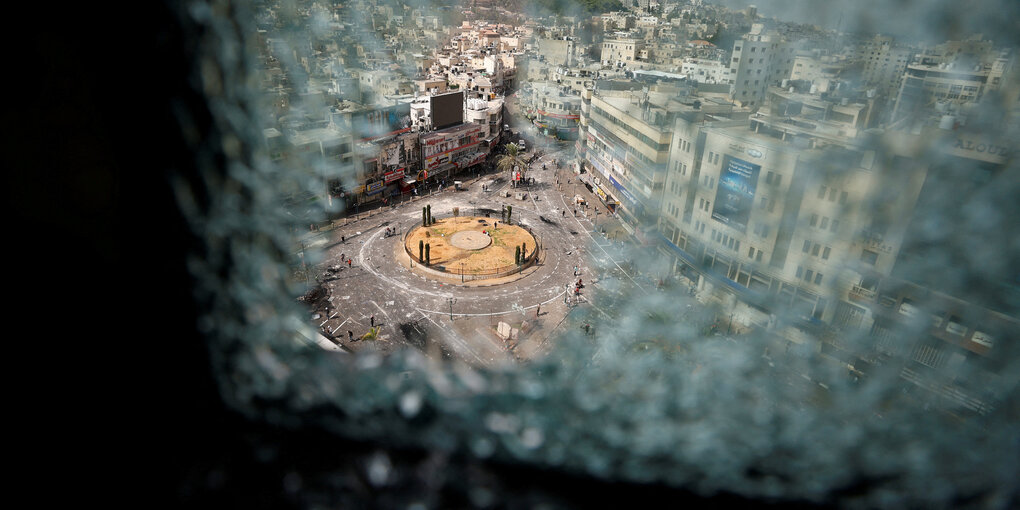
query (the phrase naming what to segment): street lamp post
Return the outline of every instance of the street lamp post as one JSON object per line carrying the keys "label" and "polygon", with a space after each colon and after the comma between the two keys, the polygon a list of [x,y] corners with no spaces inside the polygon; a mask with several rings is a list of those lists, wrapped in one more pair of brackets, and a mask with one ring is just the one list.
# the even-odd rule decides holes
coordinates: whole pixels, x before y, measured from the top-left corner
{"label": "street lamp post", "polygon": [[461,266],[462,266],[461,271],[462,279],[462,283],[464,283],[464,272],[465,262],[460,262]]}
{"label": "street lamp post", "polygon": [[450,297],[447,300],[450,306],[450,321],[454,320],[452,311],[453,309],[453,305],[458,301],[454,298]]}

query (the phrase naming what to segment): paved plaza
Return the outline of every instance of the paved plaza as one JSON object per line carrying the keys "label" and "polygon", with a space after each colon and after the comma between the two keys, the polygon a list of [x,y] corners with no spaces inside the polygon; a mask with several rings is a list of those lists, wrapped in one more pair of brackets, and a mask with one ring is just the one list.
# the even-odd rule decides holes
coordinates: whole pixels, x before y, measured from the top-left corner
{"label": "paved plaza", "polygon": [[[565,161],[570,149],[564,148],[544,155],[532,163],[529,177],[536,179],[533,185],[514,189],[495,172],[465,180],[458,192],[449,186],[443,191],[347,220],[339,220],[333,230],[310,233],[304,240],[306,248],[322,250],[324,259],[312,272],[323,282],[324,295],[315,304],[311,319],[323,335],[352,352],[372,347],[388,353],[404,345],[413,345],[433,355],[452,356],[477,365],[492,365],[534,358],[551,347],[549,341],[571,311],[586,305],[586,296],[600,277],[591,268],[619,266],[607,249],[612,243],[594,229],[595,207],[601,210],[599,227],[606,223],[605,209],[577,180]],[[422,225],[422,207],[428,204],[435,219],[452,218],[455,207],[461,216],[478,216],[500,221],[503,205],[513,205],[512,224],[526,226],[541,243],[538,261],[517,274],[485,279],[462,278],[456,274],[437,275],[422,271],[404,250],[405,234]],[[516,331],[517,338],[502,338],[498,326],[501,321]],[[582,194],[590,205],[578,208],[573,197]],[[575,297],[574,287],[579,278],[585,285],[580,295]],[[558,159],[564,169],[556,171],[553,159]],[[378,331],[372,336],[373,319]],[[527,193],[521,200],[516,192]]]}

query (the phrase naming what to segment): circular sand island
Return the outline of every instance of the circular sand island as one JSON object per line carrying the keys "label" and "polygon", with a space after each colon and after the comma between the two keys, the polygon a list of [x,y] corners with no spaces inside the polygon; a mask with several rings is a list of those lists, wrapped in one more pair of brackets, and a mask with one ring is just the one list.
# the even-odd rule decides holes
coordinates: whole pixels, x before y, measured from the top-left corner
{"label": "circular sand island", "polygon": [[[515,273],[536,262],[536,238],[526,229],[517,225],[508,225],[497,219],[473,216],[443,218],[428,226],[417,226],[409,231],[404,240],[405,251],[415,262],[424,265],[427,269],[460,277],[462,274],[473,280],[500,277]],[[517,265],[515,258],[518,246],[522,249],[523,262]],[[424,249],[426,243],[429,249],[426,263]]]}

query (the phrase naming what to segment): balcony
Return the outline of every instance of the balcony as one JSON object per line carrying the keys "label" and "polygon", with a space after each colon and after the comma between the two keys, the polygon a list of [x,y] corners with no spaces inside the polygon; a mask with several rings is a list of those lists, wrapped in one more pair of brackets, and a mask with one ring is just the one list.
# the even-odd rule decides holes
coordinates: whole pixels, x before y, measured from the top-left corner
{"label": "balcony", "polygon": [[849,292],[849,296],[852,301],[863,302],[869,303],[874,301],[876,296],[876,292],[862,287],[858,285],[853,285]]}

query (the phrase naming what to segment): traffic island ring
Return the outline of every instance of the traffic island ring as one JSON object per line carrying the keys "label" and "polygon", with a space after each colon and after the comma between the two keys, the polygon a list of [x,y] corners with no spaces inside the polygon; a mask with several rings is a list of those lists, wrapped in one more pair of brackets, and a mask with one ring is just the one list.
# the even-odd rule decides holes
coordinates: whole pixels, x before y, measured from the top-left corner
{"label": "traffic island ring", "polygon": [[496,279],[519,274],[524,270],[535,265],[542,250],[536,237],[528,228],[518,225],[508,224],[487,217],[467,216],[443,218],[428,226],[419,225],[406,233],[403,241],[405,254],[410,258],[412,270],[424,276],[440,279],[454,283]]}

